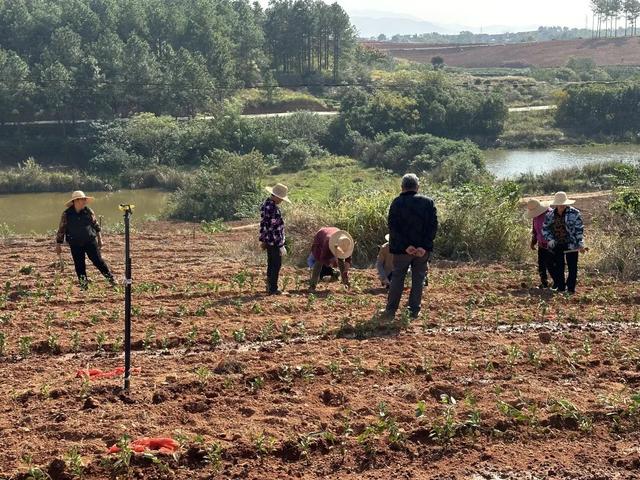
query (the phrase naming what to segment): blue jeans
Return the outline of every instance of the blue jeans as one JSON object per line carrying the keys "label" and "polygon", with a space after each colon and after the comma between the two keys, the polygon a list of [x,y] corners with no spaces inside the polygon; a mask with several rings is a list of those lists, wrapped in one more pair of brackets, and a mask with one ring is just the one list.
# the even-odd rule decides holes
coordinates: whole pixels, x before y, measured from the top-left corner
{"label": "blue jeans", "polygon": [[406,254],[394,254],[393,259],[393,269],[386,310],[387,312],[394,313],[398,310],[404,286],[405,278],[410,266],[412,274],[412,283],[409,298],[409,308],[412,315],[416,315],[420,312],[422,296],[426,278],[430,253],[429,252],[422,257],[418,257]]}

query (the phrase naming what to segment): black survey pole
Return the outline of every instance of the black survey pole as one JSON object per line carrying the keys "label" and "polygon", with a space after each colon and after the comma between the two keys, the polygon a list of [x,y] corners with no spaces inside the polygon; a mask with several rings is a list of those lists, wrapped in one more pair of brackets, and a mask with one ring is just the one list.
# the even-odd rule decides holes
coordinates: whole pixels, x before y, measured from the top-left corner
{"label": "black survey pole", "polygon": [[130,386],[131,364],[131,296],[132,278],[130,250],[130,216],[132,215],[133,205],[122,205],[118,208],[124,212],[125,236],[125,278],[124,282],[125,286],[125,323],[124,346],[125,359],[124,374],[124,389],[129,390]]}

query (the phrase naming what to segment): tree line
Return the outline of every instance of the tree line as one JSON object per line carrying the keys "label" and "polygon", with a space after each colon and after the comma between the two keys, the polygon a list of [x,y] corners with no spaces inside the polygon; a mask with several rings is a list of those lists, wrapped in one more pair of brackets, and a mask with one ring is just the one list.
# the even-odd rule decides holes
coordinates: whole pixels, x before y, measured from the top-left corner
{"label": "tree line", "polygon": [[637,21],[640,16],[640,0],[591,0],[592,20],[592,35],[599,38],[603,36],[608,37],[618,36],[619,30],[618,22],[623,16],[625,21],[624,30],[624,36],[630,35],[634,37],[637,33]]}
{"label": "tree line", "polygon": [[259,3],[239,0],[0,0],[0,122],[37,118],[72,119],[92,117],[119,117],[142,111],[176,115],[190,115],[209,110],[213,104],[230,95],[234,89],[250,86],[306,81],[311,75],[319,84],[326,79],[336,81],[344,76],[355,50],[355,33],[347,15],[338,4],[328,5],[320,0],[273,0],[264,11]]}

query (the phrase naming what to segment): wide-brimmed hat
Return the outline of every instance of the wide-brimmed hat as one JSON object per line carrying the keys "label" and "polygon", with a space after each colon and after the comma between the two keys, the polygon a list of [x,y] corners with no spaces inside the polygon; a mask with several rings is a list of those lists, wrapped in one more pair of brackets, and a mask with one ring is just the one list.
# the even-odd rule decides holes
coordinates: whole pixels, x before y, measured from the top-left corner
{"label": "wide-brimmed hat", "polygon": [[74,200],[81,199],[87,199],[88,203],[92,202],[95,198],[90,196],[85,195],[83,191],[74,191],[73,193],[72,191],[71,199],[65,203],[66,208],[67,207],[71,207],[73,204]]}
{"label": "wide-brimmed hat", "polygon": [[291,203],[288,197],[288,187],[280,183],[279,183],[272,187],[265,187],[265,190],[269,193],[289,203]]}
{"label": "wide-brimmed hat", "polygon": [[561,191],[558,191],[554,196],[554,198],[550,205],[553,207],[557,206],[570,205],[574,204],[576,200],[570,200],[565,192]]}
{"label": "wide-brimmed hat", "polygon": [[527,210],[524,215],[526,219],[531,219],[535,218],[544,213],[549,209],[550,202],[541,202],[536,199],[529,199],[526,204]]}
{"label": "wide-brimmed hat", "polygon": [[330,236],[329,241],[329,248],[335,257],[342,260],[346,259],[352,256],[354,248],[354,241],[350,234],[343,230],[339,230]]}

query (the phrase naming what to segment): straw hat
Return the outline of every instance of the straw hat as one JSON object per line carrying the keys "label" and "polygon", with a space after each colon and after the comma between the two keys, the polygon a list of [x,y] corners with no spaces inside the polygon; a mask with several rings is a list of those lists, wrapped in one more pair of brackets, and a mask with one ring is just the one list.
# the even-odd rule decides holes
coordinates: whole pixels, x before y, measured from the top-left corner
{"label": "straw hat", "polygon": [[567,194],[562,191],[558,191],[554,196],[554,198],[550,205],[553,207],[557,206],[568,205],[566,206],[571,205],[575,203],[575,200],[572,200],[568,199]]}
{"label": "straw hat", "polygon": [[265,190],[269,193],[289,203],[291,202],[288,197],[288,187],[278,182],[274,187],[265,187]]}
{"label": "straw hat", "polygon": [[533,219],[546,212],[551,202],[541,202],[535,199],[529,199],[526,204],[527,210],[524,216],[528,219]]}
{"label": "straw hat", "polygon": [[71,207],[73,204],[74,200],[81,199],[87,199],[88,203],[91,203],[94,199],[94,197],[88,196],[85,195],[83,191],[74,191],[71,196],[71,199],[65,203],[66,208],[67,207]]}
{"label": "straw hat", "polygon": [[354,241],[350,234],[343,230],[337,230],[329,239],[329,248],[330,250],[336,258],[344,260],[352,256],[354,248]]}

